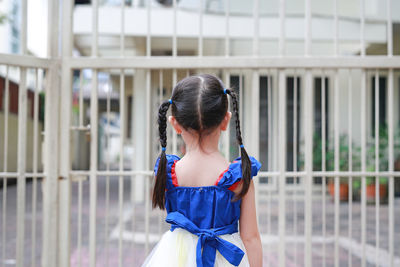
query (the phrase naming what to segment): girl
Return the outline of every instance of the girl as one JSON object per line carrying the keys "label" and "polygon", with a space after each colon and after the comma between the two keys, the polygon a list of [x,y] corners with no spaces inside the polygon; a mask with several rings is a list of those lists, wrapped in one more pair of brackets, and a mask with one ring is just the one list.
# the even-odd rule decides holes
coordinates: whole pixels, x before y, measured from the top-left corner
{"label": "girl", "polygon": [[[171,223],[171,229],[165,234],[146,260],[143,266],[171,267],[190,266],[248,266],[257,267],[262,266],[262,248],[256,218],[254,188],[251,178],[256,175],[261,165],[255,158],[249,157],[242,143],[237,98],[233,90],[225,89],[221,81],[212,75],[205,74],[185,78],[179,82],[173,90],[171,99],[161,104],[158,117],[161,153],[155,165],[156,179],[153,192],[153,208],[167,209],[166,222]],[[232,114],[228,110],[228,95],[231,95],[236,121],[236,136],[241,156],[229,164],[217,149],[221,132],[226,130]],[[186,145],[186,153],[182,159],[175,155],[166,154],[167,137],[166,132],[166,115],[170,106],[173,114],[169,118],[169,122],[177,133],[181,135]]]}

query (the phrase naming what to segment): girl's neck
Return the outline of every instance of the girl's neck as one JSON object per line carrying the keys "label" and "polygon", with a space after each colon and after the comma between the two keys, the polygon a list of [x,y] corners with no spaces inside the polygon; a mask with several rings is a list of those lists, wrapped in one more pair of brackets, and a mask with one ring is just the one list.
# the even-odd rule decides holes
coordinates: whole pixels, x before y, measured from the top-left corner
{"label": "girl's neck", "polygon": [[191,133],[182,134],[182,136],[185,142],[186,146],[186,155],[199,154],[204,154],[211,155],[209,154],[219,153],[218,144],[219,142],[220,132],[221,131],[217,130],[209,134],[202,136],[201,145],[198,141],[198,135],[190,134]]}

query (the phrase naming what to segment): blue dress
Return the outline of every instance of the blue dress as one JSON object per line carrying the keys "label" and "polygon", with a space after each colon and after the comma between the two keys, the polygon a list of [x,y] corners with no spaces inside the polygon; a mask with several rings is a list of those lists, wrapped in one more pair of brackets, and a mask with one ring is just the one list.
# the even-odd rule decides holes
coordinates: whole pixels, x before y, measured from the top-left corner
{"label": "blue dress", "polygon": [[[175,170],[175,163],[181,159],[175,155],[167,155],[166,209],[167,213],[166,223],[171,224],[171,229],[165,233],[159,242],[147,258],[143,266],[202,266],[206,267],[219,266],[249,266],[243,243],[238,232],[238,221],[240,217],[240,208],[241,200],[232,201],[235,195],[233,191],[241,180],[241,159],[237,158],[217,177],[214,185],[198,187],[183,187],[178,185]],[[251,165],[251,177],[256,175],[262,165],[254,157],[250,157]],[[155,173],[158,168],[158,159],[154,169]]]}

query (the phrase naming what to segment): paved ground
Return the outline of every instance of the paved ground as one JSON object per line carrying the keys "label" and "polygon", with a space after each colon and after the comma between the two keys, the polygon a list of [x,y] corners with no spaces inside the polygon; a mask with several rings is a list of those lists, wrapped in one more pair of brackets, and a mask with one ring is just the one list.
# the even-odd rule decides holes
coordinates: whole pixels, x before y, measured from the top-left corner
{"label": "paved ground", "polygon": [[[97,266],[116,266],[119,260],[118,239],[119,234],[118,179],[114,177],[110,179],[110,196],[108,220],[108,228],[106,224],[105,193],[106,179],[102,177],[98,179],[97,238]],[[140,266],[146,254],[144,243],[146,236],[144,235],[145,227],[144,205],[136,204],[133,215],[133,207],[129,200],[130,196],[130,179],[125,179],[124,183],[123,230],[123,248],[121,258],[124,266]],[[320,198],[315,198],[312,203],[313,215],[312,261],[314,266],[334,266],[334,204],[327,196],[326,209],[326,233],[324,237],[322,230],[322,202]],[[361,266],[361,228],[360,203],[356,202],[352,206],[352,232],[349,238],[348,203],[340,203],[340,214],[339,262],[340,266],[348,266],[349,261],[355,266]],[[304,202],[300,200],[294,200],[289,194],[286,209],[286,266],[304,266]],[[71,258],[71,266],[88,266],[89,250],[89,181],[84,181],[83,186],[83,193],[81,250],[78,250],[78,187],[76,182],[72,185]],[[260,218],[260,230],[262,234],[264,266],[276,266],[278,262],[278,218],[279,206],[277,200],[264,201],[260,203],[259,210]],[[379,216],[380,229],[379,234],[380,250],[375,250],[375,206],[367,205],[367,266],[388,266],[388,205],[381,205]],[[3,232],[3,217],[0,218],[0,264],[7,266],[15,266],[16,224],[16,186],[9,186],[7,192],[6,233]],[[26,201],[27,209],[26,213],[25,266],[32,266],[32,258],[38,267],[40,261],[42,229],[42,208],[41,187],[38,185],[38,196],[36,224],[36,247],[34,252],[32,242],[33,234],[32,227],[33,215],[31,209],[32,183],[27,183]],[[168,229],[168,225],[162,222],[163,214],[158,211],[151,211],[150,216],[150,230],[149,239],[151,243],[149,249],[153,247],[161,234]],[[397,197],[395,204],[395,266],[400,266],[400,199]],[[0,188],[0,209],[3,205],[3,192]],[[6,243],[5,248],[1,241],[5,237]],[[1,253],[4,248],[6,254],[4,259]],[[3,209],[0,213],[3,216]]]}

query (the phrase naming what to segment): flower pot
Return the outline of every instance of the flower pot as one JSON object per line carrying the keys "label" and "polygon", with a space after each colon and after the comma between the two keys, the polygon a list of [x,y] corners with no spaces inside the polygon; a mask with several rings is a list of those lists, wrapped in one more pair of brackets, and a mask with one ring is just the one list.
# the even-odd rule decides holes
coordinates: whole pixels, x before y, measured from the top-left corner
{"label": "flower pot", "polygon": [[[348,184],[342,183],[339,186],[339,200],[342,201],[348,201]],[[329,188],[329,192],[333,200],[334,200],[335,194],[335,187],[334,182],[330,182],[328,186]]]}
{"label": "flower pot", "polygon": [[[367,203],[375,203],[375,196],[376,188],[375,184],[370,184],[366,186],[366,193]],[[384,203],[386,198],[387,190],[387,188],[385,184],[379,184],[379,198],[381,203]]]}

